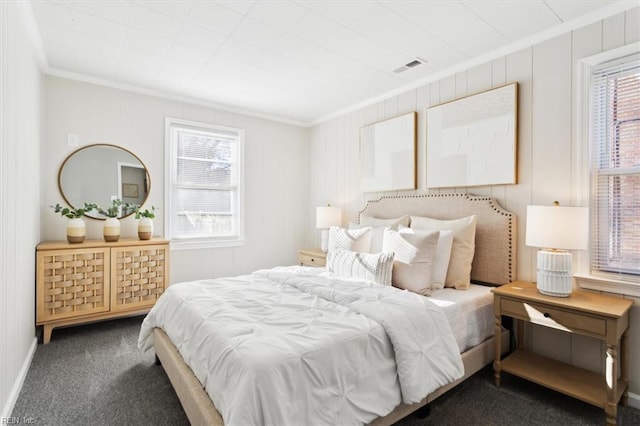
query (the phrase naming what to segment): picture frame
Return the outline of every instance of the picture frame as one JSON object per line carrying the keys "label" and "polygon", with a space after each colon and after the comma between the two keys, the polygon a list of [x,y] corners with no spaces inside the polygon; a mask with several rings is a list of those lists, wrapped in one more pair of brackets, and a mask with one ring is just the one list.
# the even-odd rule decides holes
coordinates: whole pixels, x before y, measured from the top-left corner
{"label": "picture frame", "polygon": [[426,112],[427,128],[427,188],[462,187],[507,184],[517,184],[517,106],[518,86],[517,82],[428,108]]}
{"label": "picture frame", "polygon": [[122,194],[123,198],[138,198],[139,196],[139,189],[137,184],[127,183],[123,183],[122,186]]}
{"label": "picture frame", "polygon": [[416,189],[417,182],[416,171],[416,147],[417,143],[416,132],[416,111],[361,128],[360,133],[360,191],[364,193]]}

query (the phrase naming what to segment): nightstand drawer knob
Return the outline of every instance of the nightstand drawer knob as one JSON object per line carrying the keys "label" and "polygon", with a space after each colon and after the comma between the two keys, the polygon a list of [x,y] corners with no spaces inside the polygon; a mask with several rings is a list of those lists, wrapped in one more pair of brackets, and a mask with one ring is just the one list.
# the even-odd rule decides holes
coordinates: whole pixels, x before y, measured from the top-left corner
{"label": "nightstand drawer knob", "polygon": [[543,315],[545,318],[550,318],[551,316],[550,314],[545,312]]}

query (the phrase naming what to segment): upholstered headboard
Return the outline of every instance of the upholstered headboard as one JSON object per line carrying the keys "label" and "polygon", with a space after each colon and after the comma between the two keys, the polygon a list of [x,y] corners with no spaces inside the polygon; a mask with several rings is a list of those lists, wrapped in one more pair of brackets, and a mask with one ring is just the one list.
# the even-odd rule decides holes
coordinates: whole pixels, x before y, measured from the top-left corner
{"label": "upholstered headboard", "polygon": [[501,285],[514,280],[516,275],[516,218],[514,214],[503,209],[494,198],[457,193],[448,194],[437,194],[398,196],[386,196],[376,200],[369,201],[363,210],[359,214],[359,218],[364,215],[380,218],[395,218],[403,215],[424,216],[445,220],[462,218],[473,214],[477,215],[475,250],[471,274],[471,281],[493,285]]}

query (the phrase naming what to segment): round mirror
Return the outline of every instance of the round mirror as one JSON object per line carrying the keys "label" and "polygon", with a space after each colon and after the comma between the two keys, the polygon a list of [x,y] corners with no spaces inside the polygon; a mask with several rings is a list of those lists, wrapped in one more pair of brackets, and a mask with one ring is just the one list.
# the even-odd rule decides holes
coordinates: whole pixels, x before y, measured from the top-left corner
{"label": "round mirror", "polygon": [[[96,144],[83,147],[70,154],[61,165],[58,176],[58,186],[63,198],[70,207],[81,208],[85,202],[95,203],[105,210],[111,206],[112,200],[119,199],[124,203],[144,204],[150,191],[150,179],[147,168],[137,156],[125,149],[114,145],[104,144]],[[85,216],[97,219],[106,219],[95,210],[90,212]],[[126,217],[132,213],[123,211],[119,217]]]}

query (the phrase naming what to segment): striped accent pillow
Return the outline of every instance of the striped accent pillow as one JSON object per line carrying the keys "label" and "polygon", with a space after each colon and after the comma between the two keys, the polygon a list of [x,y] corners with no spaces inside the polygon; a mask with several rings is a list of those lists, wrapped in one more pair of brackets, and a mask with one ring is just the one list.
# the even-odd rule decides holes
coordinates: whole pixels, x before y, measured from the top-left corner
{"label": "striped accent pillow", "polygon": [[371,241],[371,234],[372,228],[368,227],[359,229],[346,229],[335,226],[331,226],[329,230],[328,251],[330,252],[341,249],[345,250],[361,252],[369,252]]}
{"label": "striped accent pillow", "polygon": [[328,253],[326,269],[330,272],[338,276],[351,278],[352,277],[374,282],[383,285],[391,285],[394,253],[385,253],[371,254],[338,249]]}

